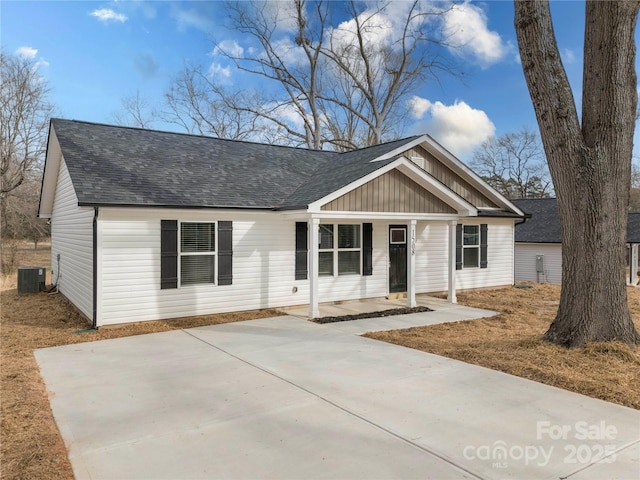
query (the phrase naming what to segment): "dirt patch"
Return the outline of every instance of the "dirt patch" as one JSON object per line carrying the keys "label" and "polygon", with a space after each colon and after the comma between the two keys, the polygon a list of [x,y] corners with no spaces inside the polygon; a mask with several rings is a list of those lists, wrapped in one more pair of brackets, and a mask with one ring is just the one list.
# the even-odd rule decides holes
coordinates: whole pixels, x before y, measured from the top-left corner
{"label": "dirt patch", "polygon": [[420,307],[408,308],[398,308],[375,312],[364,313],[348,315],[328,317],[324,317],[313,319],[312,321],[319,324],[325,324],[346,321],[384,317],[389,316],[432,311],[432,310],[424,306],[418,306]]}
{"label": "dirt patch", "polygon": [[[535,284],[530,289],[506,288],[458,293],[458,302],[464,305],[503,312],[495,317],[400,330],[370,333],[364,336],[464,361],[633,408],[640,409],[640,351],[625,344],[614,342],[600,342],[589,344],[584,348],[571,350],[542,341],[542,337],[554,318],[559,301],[560,289],[557,285]],[[628,291],[629,303],[636,326],[640,331],[640,289],[630,287]]]}

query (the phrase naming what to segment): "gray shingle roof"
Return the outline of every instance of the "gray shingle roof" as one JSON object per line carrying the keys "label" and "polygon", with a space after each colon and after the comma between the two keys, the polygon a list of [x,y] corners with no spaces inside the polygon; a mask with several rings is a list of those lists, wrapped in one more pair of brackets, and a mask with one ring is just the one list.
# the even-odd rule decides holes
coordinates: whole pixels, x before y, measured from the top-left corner
{"label": "gray shingle roof", "polygon": [[59,141],[80,205],[116,205],[274,209],[285,208],[305,208],[309,204],[387,164],[394,159],[371,163],[374,158],[389,152],[416,138],[410,138],[346,153],[327,152],[190,135],[59,119],[52,119],[51,124]]}
{"label": "gray shingle roof", "polygon": [[548,199],[523,199],[511,200],[515,205],[526,214],[531,214],[531,218],[522,223],[516,225],[515,234],[515,241],[529,243],[561,243],[561,233],[556,198],[550,198]]}
{"label": "gray shingle roof", "polygon": [[[557,202],[555,198],[550,198],[546,199],[524,199],[512,200],[513,203],[524,212],[533,216],[524,223],[516,224],[515,235],[515,242],[530,243],[561,243],[561,230],[558,211]],[[628,243],[640,243],[640,213],[630,213],[628,217],[627,240]]]}

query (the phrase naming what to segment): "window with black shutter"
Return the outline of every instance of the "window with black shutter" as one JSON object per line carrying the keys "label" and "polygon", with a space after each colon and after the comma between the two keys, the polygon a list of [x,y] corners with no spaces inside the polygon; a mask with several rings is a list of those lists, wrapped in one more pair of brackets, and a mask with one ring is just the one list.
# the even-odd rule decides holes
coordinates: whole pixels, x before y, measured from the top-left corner
{"label": "window with black shutter", "polygon": [[175,220],[161,220],[161,289],[166,289],[201,284],[231,285],[232,281],[232,222],[228,221],[210,222],[179,222]]}
{"label": "window with black shutter", "polygon": [[161,220],[161,289],[168,289],[177,288],[178,284],[178,220]]}
{"label": "window with black shutter", "polygon": [[372,223],[363,223],[362,228],[363,241],[362,242],[363,247],[362,256],[362,260],[363,264],[362,273],[365,276],[371,276],[373,272],[373,264],[372,266],[373,258],[373,240]]}
{"label": "window with black shutter", "polygon": [[233,276],[232,273],[232,267],[233,247],[232,249],[233,236],[232,221],[218,221],[218,236],[219,234],[218,247],[219,250],[218,255],[219,259],[218,276],[218,285],[231,285]]}
{"label": "window with black shutter", "polygon": [[487,224],[475,225],[464,225],[458,224],[456,230],[456,270],[471,268],[487,268],[488,264],[487,259],[487,232],[488,228]]}
{"label": "window with black shutter", "polygon": [[296,222],[295,239],[295,280],[304,280],[308,278],[308,226],[307,222]]}

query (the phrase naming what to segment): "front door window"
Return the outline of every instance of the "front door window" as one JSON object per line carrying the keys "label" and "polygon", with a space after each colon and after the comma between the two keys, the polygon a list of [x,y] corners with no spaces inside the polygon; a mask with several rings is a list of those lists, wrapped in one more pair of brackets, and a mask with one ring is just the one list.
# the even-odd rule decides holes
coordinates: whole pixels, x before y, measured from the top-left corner
{"label": "front door window", "polygon": [[392,225],[389,229],[389,293],[403,293],[407,291],[407,225]]}

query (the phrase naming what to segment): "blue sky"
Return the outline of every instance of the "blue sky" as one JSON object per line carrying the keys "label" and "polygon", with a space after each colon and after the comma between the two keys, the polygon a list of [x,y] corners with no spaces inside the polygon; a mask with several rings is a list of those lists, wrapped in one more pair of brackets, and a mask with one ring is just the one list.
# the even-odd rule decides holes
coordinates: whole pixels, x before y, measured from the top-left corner
{"label": "blue sky", "polygon": [[[133,95],[137,91],[153,104],[160,104],[165,90],[186,61],[206,65],[223,81],[252,83],[212,53],[216,42],[244,42],[236,33],[225,28],[225,3],[213,1],[180,2],[176,1],[21,1],[3,0],[0,4],[1,39],[3,51],[30,57],[39,62],[41,73],[49,82],[59,117],[114,124],[114,113],[120,109],[122,97]],[[462,78],[442,77],[441,81],[426,83],[407,106],[411,113],[412,122],[404,134],[429,133],[463,159],[468,159],[473,149],[491,135],[501,135],[527,126],[537,130],[535,118],[517,54],[517,45],[513,22],[513,3],[509,1],[465,2],[451,22],[452,36],[460,45],[456,52],[447,52],[464,70]],[[584,2],[552,2],[557,38],[567,72],[579,103],[582,71],[582,43],[584,16]],[[160,129],[176,128],[158,123]]]}

